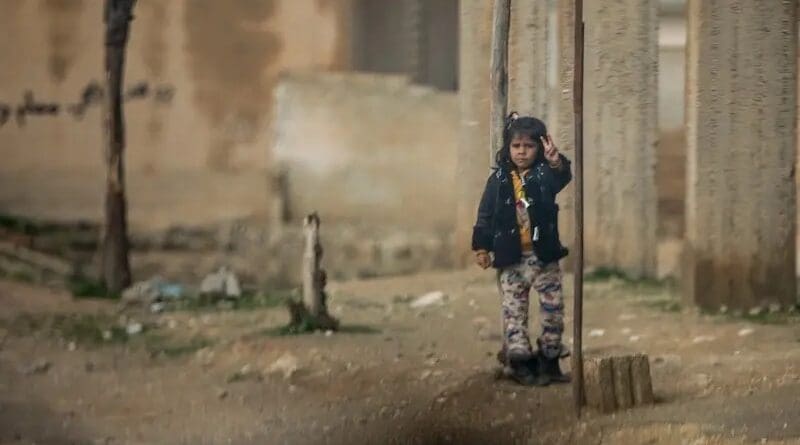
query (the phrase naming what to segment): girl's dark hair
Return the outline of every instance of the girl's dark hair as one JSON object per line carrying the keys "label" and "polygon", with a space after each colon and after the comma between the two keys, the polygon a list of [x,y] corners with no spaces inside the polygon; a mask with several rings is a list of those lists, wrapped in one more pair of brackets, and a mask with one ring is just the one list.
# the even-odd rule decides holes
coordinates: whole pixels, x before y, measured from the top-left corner
{"label": "girl's dark hair", "polygon": [[520,118],[517,112],[512,112],[506,117],[503,134],[503,145],[496,155],[496,162],[498,167],[509,169],[513,169],[514,165],[510,157],[510,144],[512,139],[516,136],[529,136],[537,146],[537,150],[534,161],[534,164],[544,160],[544,150],[540,138],[547,136],[547,129],[545,123],[535,117],[525,116]]}

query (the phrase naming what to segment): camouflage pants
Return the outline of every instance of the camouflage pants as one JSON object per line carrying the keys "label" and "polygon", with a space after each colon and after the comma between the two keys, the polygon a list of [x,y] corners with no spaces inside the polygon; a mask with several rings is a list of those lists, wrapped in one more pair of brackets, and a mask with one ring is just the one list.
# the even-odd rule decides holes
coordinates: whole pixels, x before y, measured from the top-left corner
{"label": "camouflage pants", "polygon": [[549,358],[557,357],[561,352],[561,339],[564,326],[563,319],[564,307],[561,280],[561,273],[558,262],[543,264],[534,255],[524,256],[519,264],[502,269],[498,273],[498,285],[502,298],[502,314],[505,346],[508,352],[531,353],[531,346],[528,329],[529,295],[531,288],[535,289],[539,296],[541,331],[538,341],[541,354]]}

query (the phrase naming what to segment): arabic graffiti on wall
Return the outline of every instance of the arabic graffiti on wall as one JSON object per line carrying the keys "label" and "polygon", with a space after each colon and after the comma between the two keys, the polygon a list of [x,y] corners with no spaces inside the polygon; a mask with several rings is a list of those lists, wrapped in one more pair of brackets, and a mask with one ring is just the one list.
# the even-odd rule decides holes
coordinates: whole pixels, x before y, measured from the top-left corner
{"label": "arabic graffiti on wall", "polygon": [[[0,100],[0,129],[13,118],[18,126],[24,126],[30,116],[55,116],[63,112],[68,114],[77,120],[81,120],[90,108],[96,106],[101,106],[105,95],[104,89],[98,81],[90,81],[82,90],[77,102],[65,104],[45,101],[36,98],[34,92],[30,90],[25,91],[21,102],[15,105]],[[122,94],[125,101],[151,99],[159,104],[170,104],[175,94],[175,86],[164,84],[152,86],[146,80],[134,84]]]}

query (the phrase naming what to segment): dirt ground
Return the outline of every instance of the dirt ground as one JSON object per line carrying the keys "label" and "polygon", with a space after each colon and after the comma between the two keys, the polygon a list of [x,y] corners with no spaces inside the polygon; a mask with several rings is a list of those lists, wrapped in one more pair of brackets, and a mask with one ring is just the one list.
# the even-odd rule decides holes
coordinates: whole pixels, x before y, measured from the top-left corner
{"label": "dirt ground", "polygon": [[[499,304],[491,272],[463,271],[331,284],[330,308],[343,322],[345,332],[286,337],[270,335],[268,329],[283,325],[289,316],[282,307],[230,310],[188,310],[149,315],[137,310],[118,313],[114,302],[73,300],[65,292],[0,280],[0,444],[495,444],[681,444],[800,443],[800,322],[793,316],[767,315],[746,319],[723,315],[703,315],[681,308],[669,286],[614,280],[592,281],[586,285],[584,343],[587,356],[635,351],[649,353],[657,405],[611,415],[587,413],[580,422],[573,417],[570,385],[528,389],[495,378]],[[122,342],[115,338],[91,342],[79,326],[64,319],[90,320],[96,324],[143,325],[143,331]],[[413,310],[408,301],[429,291],[443,291],[447,296],[443,304]],[[565,277],[566,295],[571,295],[571,277]],[[571,320],[568,316],[567,342],[571,341]]]}

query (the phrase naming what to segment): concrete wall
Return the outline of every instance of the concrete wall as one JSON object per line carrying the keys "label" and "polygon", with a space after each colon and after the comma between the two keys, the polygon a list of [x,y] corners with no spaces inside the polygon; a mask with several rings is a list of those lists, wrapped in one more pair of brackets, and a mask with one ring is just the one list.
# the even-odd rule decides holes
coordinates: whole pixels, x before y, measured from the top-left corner
{"label": "concrete wall", "polygon": [[[348,63],[347,0],[228,2],[213,0],[141,0],[137,3],[128,54],[126,80],[129,87],[145,81],[150,89],[146,97],[134,98],[125,105],[128,145],[126,156],[131,220],[134,227],[150,228],[191,221],[211,221],[267,212],[265,171],[270,167],[269,148],[272,138],[273,89],[281,71],[296,69],[336,69]],[[101,111],[99,105],[89,107],[80,120],[65,109],[56,116],[31,116],[20,126],[13,115],[0,129],[0,211],[57,219],[100,218],[103,181]],[[9,38],[0,40],[0,58],[6,68],[0,71],[0,102],[15,107],[23,102],[23,94],[30,89],[37,101],[57,102],[65,106],[78,104],[87,83],[103,80],[103,33],[101,0],[7,0],[0,3],[0,26]],[[172,92],[171,100],[156,100],[153,89],[163,87]]]}
{"label": "concrete wall", "polygon": [[276,91],[274,160],[288,168],[291,212],[299,218],[312,211],[319,211],[327,221],[360,225],[392,226],[401,229],[451,229],[454,222],[456,188],[455,181],[458,112],[456,94],[410,84],[406,77],[363,74],[298,74],[283,77]]}

